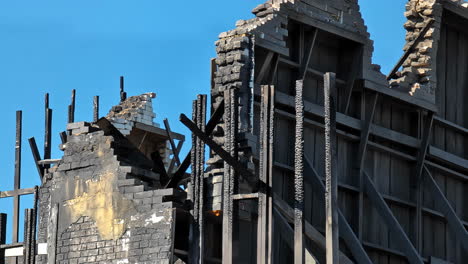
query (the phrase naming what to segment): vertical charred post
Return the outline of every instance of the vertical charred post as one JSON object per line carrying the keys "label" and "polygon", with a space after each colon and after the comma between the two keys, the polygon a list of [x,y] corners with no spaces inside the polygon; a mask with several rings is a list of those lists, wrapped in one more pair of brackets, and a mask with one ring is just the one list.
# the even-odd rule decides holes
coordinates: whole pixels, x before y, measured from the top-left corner
{"label": "vertical charred post", "polygon": [[[224,192],[223,197],[223,263],[232,263],[232,250],[233,228],[234,215],[233,210],[234,210],[232,196],[235,191],[235,172],[233,167],[226,162],[224,162],[223,191]],[[225,105],[224,126],[225,124],[225,150],[233,157],[237,160],[238,158],[236,146],[236,141],[238,126],[238,93],[236,89],[231,89],[224,91]]]}
{"label": "vertical charred post", "polygon": [[304,176],[303,178],[304,166],[303,160],[304,154],[304,113],[303,90],[303,80],[298,80],[296,83],[296,94],[295,101],[296,113],[295,144],[295,176],[294,181],[295,185],[295,202],[294,211],[295,215],[294,220],[294,264],[304,264],[304,241],[303,237],[304,223],[303,215],[304,211]]}
{"label": "vertical charred post", "polygon": [[[199,140],[196,135],[192,132],[192,144],[190,160],[191,160],[191,179],[190,190],[192,205],[193,205],[192,210],[193,220],[190,229],[190,242],[191,240],[189,251],[190,260],[189,263],[194,264],[199,262],[199,230],[199,187],[198,170],[199,164],[197,159],[198,157],[198,142]],[[199,101],[195,99],[192,104],[192,121],[198,125],[198,119]]]}
{"label": "vertical charred post", "polygon": [[94,96],[93,105],[93,121],[96,122],[98,121],[99,117],[99,96]]}
{"label": "vertical charred post", "polygon": [[[205,143],[201,139],[197,137],[198,145],[198,158],[197,156],[198,166],[197,171],[198,171],[199,193],[198,197],[199,201],[198,203],[199,209],[198,215],[199,219],[199,232],[199,263],[204,263],[204,174],[205,152]],[[197,110],[198,116],[198,126],[200,130],[204,133],[206,132],[206,118],[207,96],[205,95],[198,95],[198,102],[199,109]]]}
{"label": "vertical charred post", "polygon": [[[52,109],[49,108],[49,95],[48,92],[45,96],[45,124],[44,145],[44,153],[43,157],[45,160],[51,158],[51,154],[52,134],[51,135],[52,127]],[[49,169],[51,165],[45,164],[43,169]]]}
{"label": "vertical charred post", "polygon": [[326,254],[327,264],[333,264],[338,263],[339,249],[338,220],[338,209],[337,205],[338,191],[338,183],[336,159],[337,159],[336,116],[337,99],[336,84],[336,78],[335,73],[326,73],[324,76],[324,95],[325,117],[325,162],[326,184],[325,201],[326,199]]}
{"label": "vertical charred post", "polygon": [[[22,111],[16,111],[16,132],[15,155],[14,190],[20,189],[21,181],[21,162],[22,140]],[[12,243],[17,243],[19,234],[19,220],[20,198],[17,194],[16,196],[15,194],[13,204],[13,222],[12,239]]]}
{"label": "vertical charred post", "polygon": [[[1,245],[6,244],[7,223],[7,214],[4,213],[0,213],[0,243]],[[2,260],[6,257],[5,256],[4,250],[0,250],[0,260]]]}

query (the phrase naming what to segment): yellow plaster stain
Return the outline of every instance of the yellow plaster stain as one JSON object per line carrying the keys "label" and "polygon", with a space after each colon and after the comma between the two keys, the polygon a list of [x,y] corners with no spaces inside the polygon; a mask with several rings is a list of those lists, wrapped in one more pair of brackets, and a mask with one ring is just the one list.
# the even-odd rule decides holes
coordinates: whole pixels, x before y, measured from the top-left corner
{"label": "yellow plaster stain", "polygon": [[94,219],[99,232],[102,238],[106,240],[114,240],[118,239],[122,236],[126,229],[127,219],[130,212],[135,210],[132,202],[124,197],[118,190],[114,183],[117,179],[117,175],[111,172],[103,173],[97,180],[89,180],[85,182],[86,188],[86,192],[82,191],[80,179],[75,181],[75,198],[67,201],[64,205],[70,207],[72,216],[75,220],[82,216],[88,216]]}

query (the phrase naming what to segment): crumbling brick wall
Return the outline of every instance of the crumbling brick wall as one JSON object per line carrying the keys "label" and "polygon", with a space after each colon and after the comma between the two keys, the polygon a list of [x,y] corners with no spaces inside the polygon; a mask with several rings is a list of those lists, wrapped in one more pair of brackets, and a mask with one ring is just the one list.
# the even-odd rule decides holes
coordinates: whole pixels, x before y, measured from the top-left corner
{"label": "crumbling brick wall", "polygon": [[468,2],[457,0],[410,0],[406,5],[406,10],[405,15],[408,20],[405,22],[404,27],[407,31],[406,36],[407,43],[403,49],[406,53],[411,45],[430,21],[434,19],[434,22],[422,39],[410,53],[408,59],[404,61],[402,70],[397,73],[398,78],[391,81],[391,86],[395,89],[406,92],[415,97],[434,103],[436,99],[437,77],[437,56],[440,37],[443,11],[442,4],[454,4],[462,8],[468,8]]}
{"label": "crumbling brick wall", "polygon": [[[172,263],[175,226],[175,208],[181,208],[186,196],[186,192],[176,189],[161,189],[159,174],[153,173],[153,162],[149,159],[110,123],[100,120],[97,125],[84,122],[69,124],[67,127],[70,132],[66,144],[62,145],[64,155],[58,164],[49,170],[40,189],[40,209],[38,243],[52,243],[47,240],[51,218],[51,208],[58,205],[56,259],[56,263]],[[47,263],[47,255],[40,255],[36,263]],[[99,127],[102,122],[108,127]]]}

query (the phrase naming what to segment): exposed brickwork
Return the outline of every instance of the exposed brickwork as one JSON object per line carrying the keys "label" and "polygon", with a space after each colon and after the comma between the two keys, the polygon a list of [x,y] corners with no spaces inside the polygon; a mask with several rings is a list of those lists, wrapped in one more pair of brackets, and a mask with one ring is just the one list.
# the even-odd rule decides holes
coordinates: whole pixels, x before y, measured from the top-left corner
{"label": "exposed brickwork", "polygon": [[420,34],[430,20],[435,21],[424,36],[423,40],[418,43],[407,59],[403,64],[403,69],[398,74],[398,78],[391,82],[393,89],[397,89],[416,97],[430,102],[435,103],[435,98],[437,83],[437,61],[438,44],[440,37],[441,23],[443,10],[442,5],[447,4],[451,4],[463,9],[468,8],[468,2],[457,0],[410,0],[406,5],[406,10],[405,15],[408,20],[405,22],[404,27],[407,31],[406,36],[407,43],[403,49],[405,52],[409,49],[411,44]]}
{"label": "exposed brickwork", "polygon": [[[102,130],[96,125],[84,122],[68,124],[67,128],[71,133],[66,144],[61,145],[64,151],[62,159],[56,166],[50,169],[40,189],[40,210],[38,232],[38,243],[48,243],[47,236],[51,207],[55,204],[59,204],[56,262],[61,264],[76,263],[172,263],[173,254],[175,219],[175,208],[182,208],[187,195],[183,190],[169,189],[161,189],[159,174],[153,172],[153,162],[124,136],[113,130]],[[145,99],[143,105],[147,106],[152,96],[144,95],[140,97],[131,97],[121,104],[133,109],[134,99]],[[47,255],[40,255],[35,263],[47,263]],[[124,117],[137,122],[146,120],[135,119],[133,113]],[[120,116],[113,112],[112,117]],[[140,114],[138,109],[134,115]]]}

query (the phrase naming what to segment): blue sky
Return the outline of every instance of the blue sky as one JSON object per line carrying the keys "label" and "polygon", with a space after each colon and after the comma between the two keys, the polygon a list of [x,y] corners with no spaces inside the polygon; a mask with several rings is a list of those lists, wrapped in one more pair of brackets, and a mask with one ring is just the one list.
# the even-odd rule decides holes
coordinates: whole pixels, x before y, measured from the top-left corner
{"label": "blue sky", "polygon": [[[49,0],[35,1],[31,0],[15,1],[0,0],[0,94],[2,105],[2,127],[0,131],[0,191],[9,190],[13,187],[15,130],[15,110],[23,110],[23,144],[22,189],[40,184],[27,141],[28,137],[35,137],[42,153],[44,123],[43,100],[45,92],[51,93],[51,107],[54,111],[53,158],[60,158],[58,133],[64,130],[71,90],[77,89],[76,121],[88,121],[92,119],[92,97],[98,94],[101,98],[101,115],[105,115],[112,105],[119,102],[119,76],[124,75],[126,79],[126,89],[130,96],[154,91],[158,96],[154,102],[157,123],[162,123],[163,118],[169,118],[173,130],[188,134],[187,130],[178,122],[178,115],[182,113],[191,114],[191,102],[198,93],[209,93],[210,58],[215,57],[215,42],[219,33],[233,28],[236,20],[252,18],[251,9],[265,0],[205,0],[201,1],[123,0],[93,0],[69,1]],[[381,64],[383,72],[387,73],[401,55],[404,43],[403,14],[406,0],[360,0],[361,10],[375,44],[374,63]],[[11,199],[0,199],[0,212],[7,212],[11,218]],[[31,197],[24,197],[22,208],[30,208]]]}

